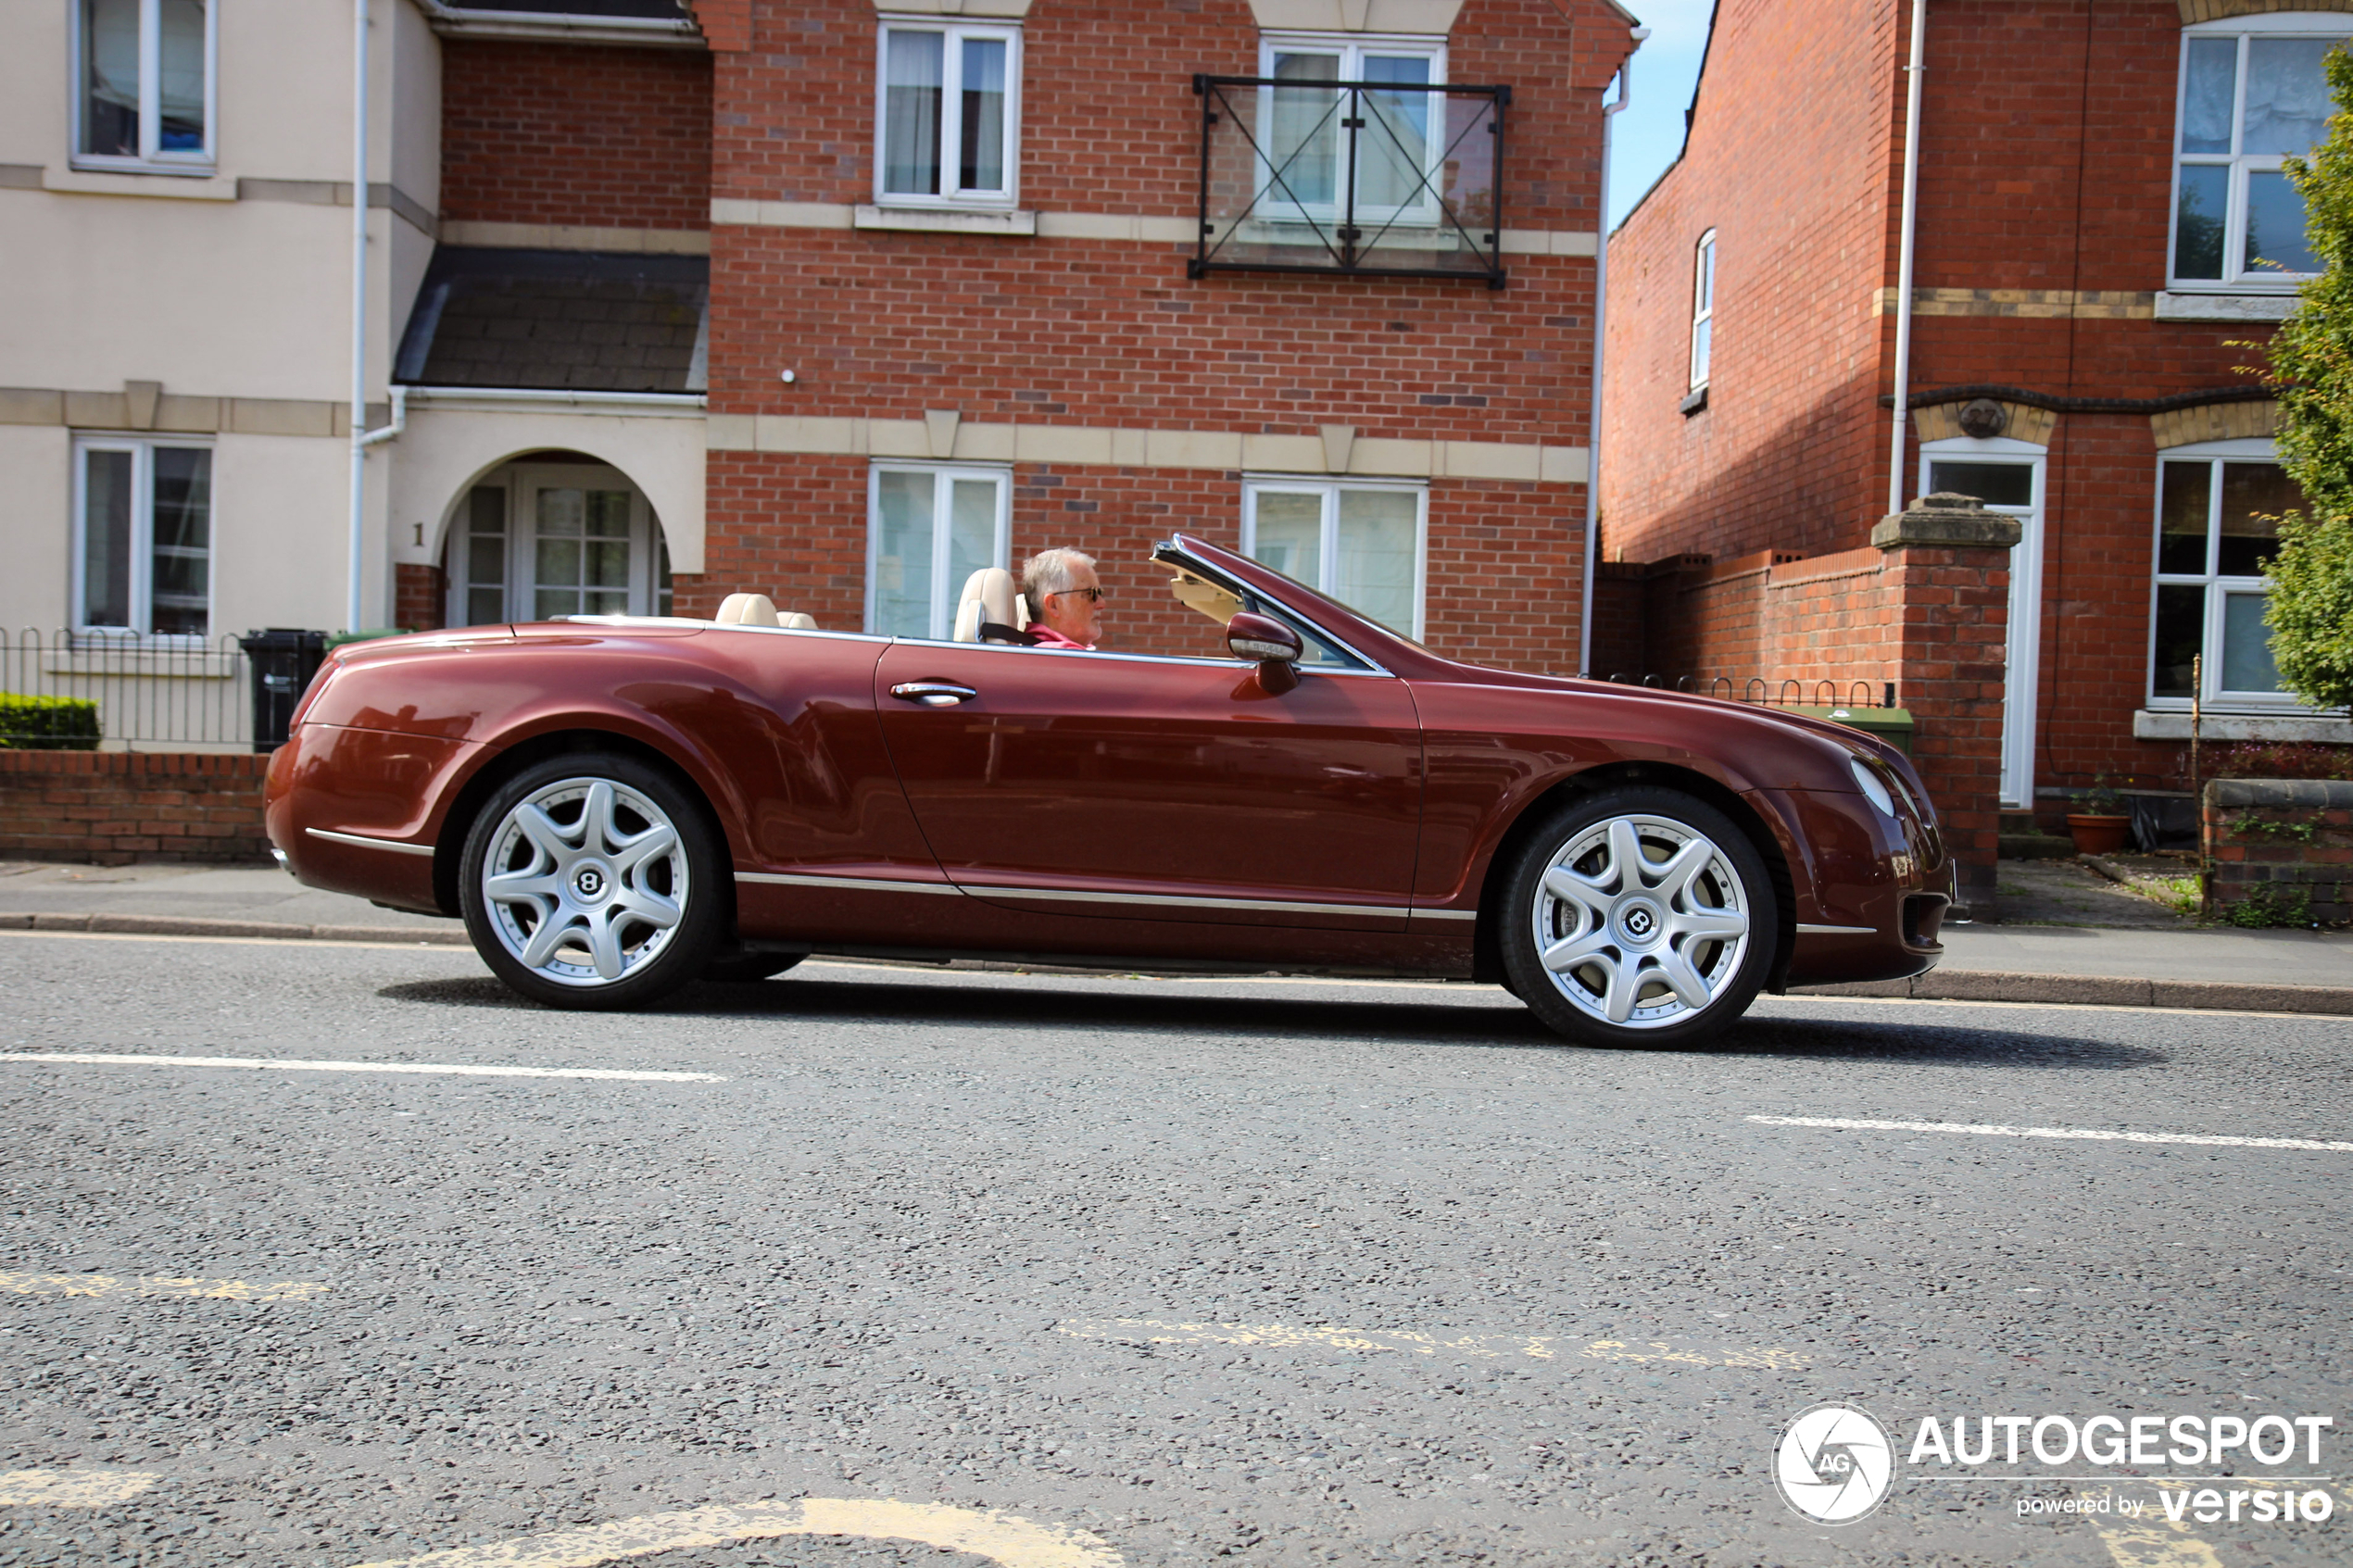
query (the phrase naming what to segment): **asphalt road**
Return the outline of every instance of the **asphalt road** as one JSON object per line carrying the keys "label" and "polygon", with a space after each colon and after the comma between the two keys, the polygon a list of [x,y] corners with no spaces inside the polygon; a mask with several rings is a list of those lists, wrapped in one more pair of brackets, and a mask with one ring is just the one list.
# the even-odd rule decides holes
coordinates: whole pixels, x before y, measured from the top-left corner
{"label": "asphalt road", "polygon": [[[671,1544],[670,1565],[1541,1563],[2300,1564],[2353,1559],[2346,1208],[2353,1150],[1780,1124],[1761,1115],[2335,1142],[2353,1138],[2345,1020],[1820,998],[1766,1000],[1716,1051],[1609,1055],[1560,1047],[1500,991],[1465,986],[1053,978],[815,964],[763,985],[699,987],[651,1016],[550,1014],[511,999],[463,949],[0,934],[0,1564],[583,1564]],[[2281,1464],[1911,1463],[1921,1421],[2108,1414],[2334,1420]],[[1800,1411],[1853,1400],[1894,1434],[1894,1485],[1875,1514],[1835,1528],[1808,1523],[1776,1494],[1775,1442]],[[2327,1521],[2168,1523],[2158,1475],[2324,1475],[2280,1486]],[[347,1062],[362,1071],[23,1060],[58,1052]],[[382,1073],[394,1063],[696,1075],[581,1077]]]}

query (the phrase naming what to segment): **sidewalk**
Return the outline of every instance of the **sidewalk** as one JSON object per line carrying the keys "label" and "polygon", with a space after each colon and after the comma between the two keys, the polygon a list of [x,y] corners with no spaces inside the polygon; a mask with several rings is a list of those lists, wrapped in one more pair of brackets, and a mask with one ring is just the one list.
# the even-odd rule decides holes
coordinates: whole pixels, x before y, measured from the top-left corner
{"label": "sidewalk", "polygon": [[[2006,922],[1946,926],[1946,955],[1940,968],[1916,980],[1814,988],[1812,994],[1906,996],[1926,999],[2099,1004],[2353,1015],[2353,934],[2198,926],[2070,862],[2003,862]],[[100,867],[0,861],[0,928],[76,930],[128,934],[466,944],[459,922],[379,909],[359,898],[309,889],[278,870],[168,866]]]}

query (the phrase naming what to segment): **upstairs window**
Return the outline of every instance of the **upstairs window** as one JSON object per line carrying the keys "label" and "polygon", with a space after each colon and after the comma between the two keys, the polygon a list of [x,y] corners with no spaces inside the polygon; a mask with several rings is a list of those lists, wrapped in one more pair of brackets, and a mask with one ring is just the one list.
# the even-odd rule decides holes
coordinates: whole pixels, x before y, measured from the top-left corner
{"label": "upstairs window", "polygon": [[[1446,100],[1427,90],[1444,82],[1443,44],[1274,35],[1262,41],[1262,76],[1278,84],[1266,90],[1265,121],[1268,130],[1268,201],[1327,221],[1352,211],[1357,222],[1433,224],[1437,221],[1436,177]],[[1368,89],[1352,94],[1320,83],[1364,82]]]}
{"label": "upstairs window", "polygon": [[1696,390],[1708,384],[1710,371],[1717,243],[1717,232],[1712,229],[1703,234],[1695,246],[1692,314],[1691,330],[1690,388]]}
{"label": "upstairs window", "polygon": [[2326,54],[2344,41],[2344,31],[2318,32],[2309,21],[2291,31],[2281,19],[2246,19],[2231,31],[2192,30],[2183,36],[2171,276],[2180,285],[2286,289],[2323,268],[2308,245],[2304,204],[2282,167],[2287,155],[2306,155],[2325,134],[2333,107],[2322,64]]}
{"label": "upstairs window", "polygon": [[213,106],[216,55],[213,9],[209,0],[77,0],[73,52],[75,126],[74,162],[95,168],[150,168],[208,173],[213,158]]}
{"label": "upstairs window", "polygon": [[988,25],[928,25],[891,22],[881,28],[880,45],[876,198],[882,204],[929,206],[963,204],[1010,206],[1015,198],[1020,33],[1017,28]]}

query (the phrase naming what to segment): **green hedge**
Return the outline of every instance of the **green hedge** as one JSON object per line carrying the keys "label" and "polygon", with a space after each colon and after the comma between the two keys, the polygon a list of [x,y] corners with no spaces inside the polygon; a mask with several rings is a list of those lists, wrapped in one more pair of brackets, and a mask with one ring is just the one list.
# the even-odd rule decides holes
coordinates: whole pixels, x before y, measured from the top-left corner
{"label": "green hedge", "polygon": [[101,734],[97,703],[88,699],[0,693],[0,748],[96,750]]}

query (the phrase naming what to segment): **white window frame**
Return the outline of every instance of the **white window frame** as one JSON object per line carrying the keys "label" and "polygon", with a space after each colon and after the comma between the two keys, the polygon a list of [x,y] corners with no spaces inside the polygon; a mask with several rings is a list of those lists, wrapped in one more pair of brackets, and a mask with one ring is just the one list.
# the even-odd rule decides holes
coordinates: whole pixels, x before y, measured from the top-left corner
{"label": "white window frame", "polygon": [[1244,478],[1240,511],[1240,553],[1255,561],[1256,497],[1263,493],[1317,494],[1321,498],[1318,563],[1323,581],[1307,584],[1338,603],[1348,603],[1335,590],[1330,578],[1338,559],[1339,500],[1341,491],[1375,491],[1413,495],[1416,499],[1412,624],[1402,630],[1417,641],[1423,638],[1428,580],[1428,487],[1423,483],[1254,473]]}
{"label": "white window frame", "polygon": [[[1263,81],[1274,78],[1277,52],[1337,53],[1341,57],[1337,81],[1361,82],[1365,54],[1421,56],[1430,61],[1429,87],[1447,84],[1447,40],[1441,35],[1276,31],[1261,33],[1258,73]],[[1336,171],[1335,201],[1328,205],[1290,201],[1273,194],[1274,165],[1263,153],[1257,163],[1258,211],[1272,220],[1332,223],[1348,211],[1346,195],[1360,176],[1356,163],[1347,157],[1343,141],[1342,167]],[[1428,179],[1420,202],[1402,207],[1356,207],[1355,217],[1360,225],[1420,227],[1436,225],[1440,220],[1436,176],[1445,150],[1445,118],[1442,113],[1433,115],[1423,175]],[[1258,119],[1263,135],[1272,137],[1274,87],[1260,88]],[[1442,105],[1445,95],[1434,93],[1428,96]]]}
{"label": "white window frame", "polygon": [[[2204,680],[2197,705],[2206,712],[2292,713],[2315,711],[2291,692],[2263,693],[2228,691],[2220,686],[2223,662],[2223,602],[2229,595],[2270,594],[2271,579],[2258,575],[2222,575],[2218,571],[2220,542],[2216,525],[2224,462],[2278,464],[2276,443],[2270,438],[2245,438],[2183,445],[2160,450],[2154,482],[2152,532],[2149,537],[2151,584],[2148,601],[2149,630],[2145,674],[2145,707],[2151,711],[2189,712],[2191,698],[2154,694],[2158,588],[2165,586],[2203,586],[2206,592],[2201,648]],[[2211,466],[2207,515],[2207,571],[2200,573],[2161,572],[2156,570],[2161,543],[2164,463],[2185,460],[2206,461]]]}
{"label": "white window frame", "polygon": [[[158,449],[214,450],[213,443],[201,437],[156,438],[142,434],[78,434],[71,445],[71,511],[69,619],[77,633],[107,636],[166,646],[188,646],[208,643],[216,623],[217,568],[220,558],[217,473],[208,477],[205,633],[157,633],[141,629],[153,621],[154,454]],[[129,584],[131,626],[92,624],[83,619],[86,608],[87,453],[106,451],[132,454],[131,537]]]}
{"label": "white window frame", "polygon": [[2032,468],[2031,505],[2024,507],[1986,503],[1986,509],[2020,520],[2022,538],[2011,550],[2000,762],[2000,803],[2023,809],[2034,801],[2034,749],[2039,707],[2039,659],[2047,447],[2007,436],[1982,439],[1961,436],[1920,443],[1918,494],[1931,494],[1932,462],[1978,462]]}
{"label": "white window frame", "polygon": [[[2273,268],[2247,269],[2243,255],[2248,172],[2279,170],[2285,155],[2187,154],[2181,149],[2186,109],[2190,51],[2193,41],[2233,37],[2238,44],[2231,119],[2233,147],[2237,148],[2244,131],[2243,118],[2249,41],[2257,37],[2299,37],[2353,43],[2353,18],[2333,13],[2305,12],[2234,18],[2184,26],[2177,70],[2177,94],[2166,257],[2168,290],[2180,293],[2290,294],[2312,273],[2289,273]],[[2227,167],[2221,278],[2177,278],[2182,172],[2185,166]]]}
{"label": "white window frame", "polygon": [[198,150],[168,150],[160,147],[160,69],[161,49],[160,0],[140,0],[140,153],[134,156],[96,154],[83,151],[87,76],[82,42],[88,0],[69,0],[69,167],[87,169],[210,176],[217,162],[218,92],[218,41],[220,0],[207,0],[205,6],[204,145]]}
{"label": "white window frame", "polygon": [[[938,17],[885,15],[877,26],[873,187],[876,206],[904,208],[1010,210],[1018,206],[1022,69],[1022,29],[1018,24],[944,20]],[[894,193],[887,191],[889,38],[900,31],[943,34],[939,193]],[[1002,165],[1005,182],[1000,190],[964,190],[953,186],[962,165],[962,41],[975,37],[1002,41],[1007,46]]]}
{"label": "white window frame", "polygon": [[[1716,295],[1717,230],[1711,226],[1695,241],[1691,332],[1689,389],[1695,392],[1708,384],[1712,367],[1714,299]],[[1707,333],[1707,347],[1702,348],[1702,330]]]}
{"label": "white window frame", "polygon": [[1013,476],[1010,466],[977,464],[943,464],[916,461],[878,461],[870,465],[862,630],[871,634],[883,634],[877,625],[876,585],[881,551],[880,482],[886,472],[927,473],[934,477],[932,552],[930,590],[931,623],[926,638],[905,640],[950,641],[963,583],[949,582],[950,553],[947,520],[950,514],[950,487],[955,481],[988,480],[996,485],[997,503],[990,564],[1009,566]]}
{"label": "white window frame", "polygon": [[603,463],[507,464],[464,487],[452,505],[444,528],[442,564],[447,580],[444,625],[496,624],[472,622],[469,617],[467,561],[458,556],[471,532],[470,504],[474,490],[486,488],[503,491],[506,523],[501,610],[507,624],[536,621],[536,564],[535,493],[547,488],[586,488],[628,491],[631,495],[630,572],[626,614],[663,615],[661,568],[667,558],[666,537],[648,498],[622,470]]}

